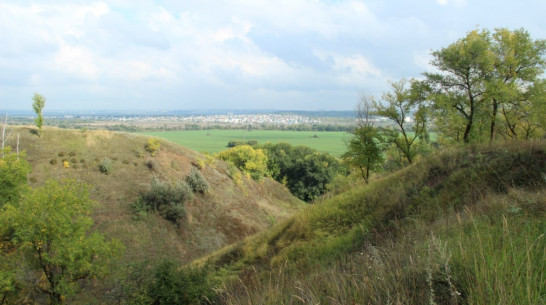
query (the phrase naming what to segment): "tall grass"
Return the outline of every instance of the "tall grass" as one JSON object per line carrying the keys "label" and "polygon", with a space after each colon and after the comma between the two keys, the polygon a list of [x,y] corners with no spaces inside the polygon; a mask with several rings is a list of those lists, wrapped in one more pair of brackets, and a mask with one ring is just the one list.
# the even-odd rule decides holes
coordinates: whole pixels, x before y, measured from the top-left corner
{"label": "tall grass", "polygon": [[544,304],[546,293],[545,257],[546,199],[544,173],[546,168],[543,145],[524,147],[507,145],[457,150],[434,157],[366,186],[350,190],[328,199],[267,231],[222,254],[216,265],[239,274],[238,280],[228,283],[221,294],[222,304]]}
{"label": "tall grass", "polygon": [[[530,304],[544,304],[546,288],[544,229],[546,225],[543,211],[535,214],[528,214],[520,204],[509,206],[496,203],[497,197],[492,197],[480,202],[481,206],[498,209],[486,212],[471,208],[458,215],[454,215],[449,224],[442,220],[431,226],[422,221],[399,237],[384,235],[377,237],[374,243],[366,241],[358,252],[339,258],[334,264],[327,266],[316,265],[304,272],[287,275],[287,265],[283,264],[276,269],[263,273],[252,270],[248,271],[236,282],[226,287],[222,296],[222,304]],[[537,205],[544,205],[545,192],[540,193],[518,192],[518,196]]]}

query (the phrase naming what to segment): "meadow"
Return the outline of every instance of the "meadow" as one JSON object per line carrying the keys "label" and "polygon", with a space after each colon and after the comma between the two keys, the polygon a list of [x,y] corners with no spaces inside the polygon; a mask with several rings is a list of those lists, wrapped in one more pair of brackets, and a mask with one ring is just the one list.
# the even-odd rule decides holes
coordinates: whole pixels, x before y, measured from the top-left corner
{"label": "meadow", "polygon": [[243,141],[256,140],[260,144],[285,142],[294,145],[304,145],[315,149],[321,152],[325,152],[338,157],[346,151],[346,146],[345,142],[350,139],[351,134],[344,132],[293,131],[260,130],[185,130],[181,131],[143,132],[138,134],[142,134],[165,139],[185,147],[201,152],[216,153],[227,149],[228,142],[232,140],[239,140]]}

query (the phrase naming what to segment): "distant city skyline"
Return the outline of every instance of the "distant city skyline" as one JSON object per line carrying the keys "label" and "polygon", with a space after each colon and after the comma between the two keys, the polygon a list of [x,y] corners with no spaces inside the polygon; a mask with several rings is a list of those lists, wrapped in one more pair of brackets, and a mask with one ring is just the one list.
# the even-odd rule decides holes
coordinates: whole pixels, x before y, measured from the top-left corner
{"label": "distant city skyline", "polygon": [[430,52],[448,46],[473,29],[525,28],[534,39],[544,39],[546,35],[546,22],[543,17],[546,7],[546,0],[509,1],[461,0],[282,0],[174,1],[170,0],[52,1],[7,0],[0,2],[0,110],[31,110],[32,96],[36,91],[47,98],[44,113],[55,111],[154,111],[218,109],[353,110],[362,94],[379,96],[389,88],[389,81],[420,76],[422,72],[431,71]]}

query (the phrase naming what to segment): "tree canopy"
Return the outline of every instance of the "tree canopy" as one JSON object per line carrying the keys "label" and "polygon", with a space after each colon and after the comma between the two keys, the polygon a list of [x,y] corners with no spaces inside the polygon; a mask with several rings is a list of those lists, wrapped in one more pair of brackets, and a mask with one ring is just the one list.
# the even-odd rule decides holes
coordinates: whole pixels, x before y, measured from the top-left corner
{"label": "tree canopy", "polygon": [[32,106],[34,111],[37,115],[35,122],[38,129],[38,134],[41,139],[42,135],[42,127],[44,120],[42,113],[42,109],[44,108],[46,99],[41,95],[37,93],[34,93],[32,100],[33,100],[33,104]]}
{"label": "tree canopy", "polygon": [[[1,229],[0,234],[4,240],[8,238],[15,249],[3,255],[14,255],[22,253],[27,263],[26,268],[35,269],[37,288],[48,294],[52,305],[63,303],[66,297],[74,294],[79,286],[80,280],[92,278],[103,275],[108,272],[108,266],[110,259],[120,253],[122,246],[117,240],[106,241],[103,235],[92,231],[93,221],[90,216],[92,203],[88,196],[87,187],[72,180],[67,180],[60,183],[51,180],[43,186],[24,194],[19,202],[5,205],[0,216]],[[46,281],[39,281],[42,277]]]}

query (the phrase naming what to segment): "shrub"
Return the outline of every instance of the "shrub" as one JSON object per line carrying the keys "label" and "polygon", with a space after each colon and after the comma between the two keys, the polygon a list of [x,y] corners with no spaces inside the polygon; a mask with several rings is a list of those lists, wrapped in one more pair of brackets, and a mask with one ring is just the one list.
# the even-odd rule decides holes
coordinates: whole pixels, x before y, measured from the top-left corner
{"label": "shrub", "polygon": [[71,157],[72,157],[76,156],[76,152],[72,151],[70,151],[68,155]]}
{"label": "shrub", "polygon": [[57,160],[55,159],[51,159],[50,162],[51,165],[56,165],[57,164]]}
{"label": "shrub", "polygon": [[104,158],[99,165],[99,169],[101,173],[103,173],[107,175],[111,173],[112,169],[112,163],[110,159],[108,158]]}
{"label": "shrub", "polygon": [[64,152],[60,152],[59,151],[58,156],[62,158],[63,156],[64,158],[65,154]]}
{"label": "shrub", "polygon": [[146,165],[150,170],[155,171],[158,169],[158,164],[156,160],[152,159],[149,160],[145,162]]}
{"label": "shrub", "polygon": [[148,288],[148,297],[153,300],[152,304],[203,304],[203,298],[211,298],[213,291],[210,279],[206,268],[199,268],[195,267],[179,269],[178,264],[172,261],[166,260],[156,267],[154,275],[154,280]]}
{"label": "shrub", "polygon": [[146,192],[141,194],[139,198],[135,204],[133,204],[133,208],[138,212],[146,210],[147,211],[159,212],[164,217],[168,220],[178,223],[185,215],[185,203],[189,201],[193,200],[193,196],[192,189],[184,182],[179,182],[174,184],[164,183],[155,178],[151,184],[151,188]]}
{"label": "shrub", "polygon": [[156,138],[149,138],[147,143],[145,146],[146,151],[150,152],[152,156],[155,156],[160,147],[160,140]]}
{"label": "shrub", "polygon": [[198,192],[203,193],[207,192],[210,186],[208,182],[199,170],[192,168],[190,175],[189,175],[186,179],[187,184],[191,187],[194,192]]}
{"label": "shrub", "polygon": [[260,177],[265,175],[267,171],[267,165],[268,159],[262,149],[255,149],[248,145],[243,145],[239,146],[236,146],[225,151],[219,153],[218,156],[222,160],[230,162],[242,171],[247,172],[251,175],[253,179],[258,180]]}
{"label": "shrub", "polygon": [[125,159],[121,162],[125,165],[129,164],[129,161],[126,159]]}

